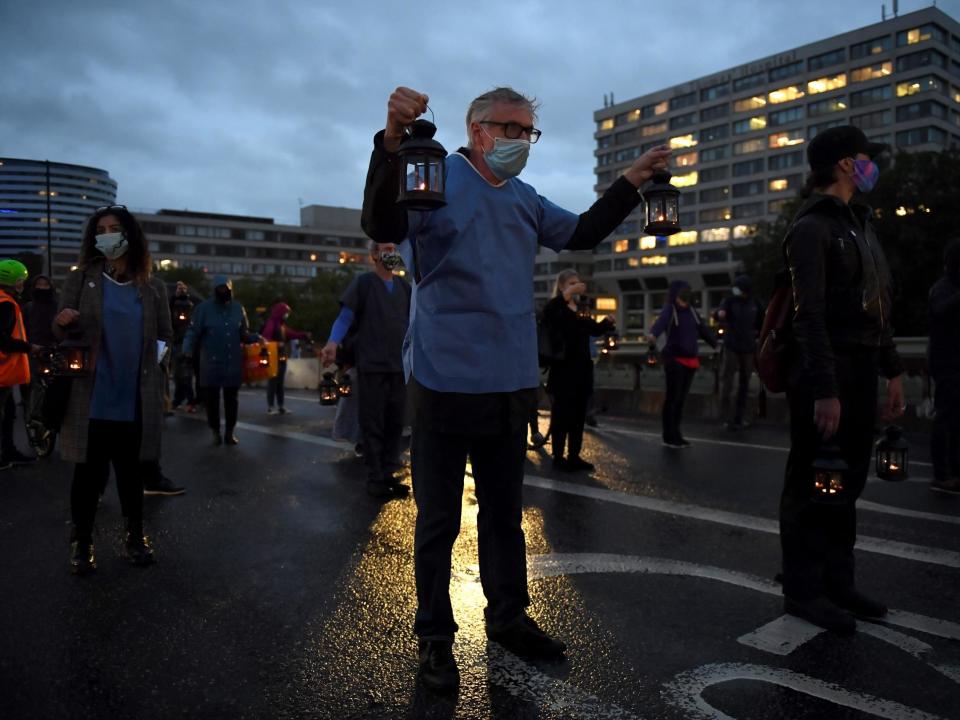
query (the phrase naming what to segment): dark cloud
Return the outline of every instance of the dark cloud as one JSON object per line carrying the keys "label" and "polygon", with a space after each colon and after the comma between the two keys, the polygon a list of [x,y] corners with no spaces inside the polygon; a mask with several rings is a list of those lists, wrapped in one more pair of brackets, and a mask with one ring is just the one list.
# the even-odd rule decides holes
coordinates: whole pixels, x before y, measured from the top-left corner
{"label": "dark cloud", "polygon": [[[235,0],[231,3],[64,1],[31,2],[8,0],[0,6],[0,39],[6,71],[0,76],[0,154],[87,164],[107,168],[120,184],[120,201],[142,208],[172,207],[273,216],[281,221],[297,222],[297,201],[359,207],[372,134],[384,123],[386,97],[401,83],[429,93],[442,141],[451,150],[464,141],[463,116],[470,99],[494,85],[509,84],[542,100],[540,124],[545,133],[524,176],[555,201],[578,211],[593,199],[593,114],[609,91],[620,101],[880,20],[878,3],[809,0],[805,3],[606,0],[588,3],[569,0],[468,3],[429,1],[410,3]],[[960,0],[938,3],[948,13],[960,18]],[[901,2],[902,13],[926,4]]]}

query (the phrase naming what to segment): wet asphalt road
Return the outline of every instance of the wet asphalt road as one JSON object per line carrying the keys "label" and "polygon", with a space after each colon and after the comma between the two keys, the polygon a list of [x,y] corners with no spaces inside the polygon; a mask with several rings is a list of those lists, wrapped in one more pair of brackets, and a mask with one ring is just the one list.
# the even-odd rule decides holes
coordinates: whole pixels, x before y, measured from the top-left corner
{"label": "wet asphalt road", "polygon": [[[779,564],[776,511],[786,443],[785,429],[757,427],[733,436],[702,422],[685,424],[694,448],[677,452],[659,446],[656,421],[601,418],[602,428],[587,437],[585,455],[598,466],[591,475],[556,475],[545,454],[530,452],[524,514],[534,618],[571,647],[563,663],[526,663],[485,640],[476,563],[476,504],[469,479],[451,589],[460,630],[455,648],[463,679],[458,695],[443,697],[417,688],[413,621],[412,532],[415,510],[412,499],[379,503],[365,496],[362,467],[349,447],[328,440],[333,410],[319,407],[309,393],[291,393],[291,416],[267,417],[260,393],[241,393],[240,446],[212,448],[200,416],[171,418],[166,422],[164,471],[189,489],[181,498],[145,498],[147,528],[160,562],[148,570],[129,567],[122,556],[120,507],[112,484],[98,514],[98,573],[85,579],[68,574],[69,466],[55,459],[0,474],[0,718],[738,718],[960,718],[960,499],[927,491],[928,464],[914,465],[919,482],[869,484],[860,516],[860,586],[898,610],[885,625],[864,623],[853,637],[840,638],[782,619],[782,600],[773,579]],[[912,437],[914,457],[924,462],[926,437]]]}

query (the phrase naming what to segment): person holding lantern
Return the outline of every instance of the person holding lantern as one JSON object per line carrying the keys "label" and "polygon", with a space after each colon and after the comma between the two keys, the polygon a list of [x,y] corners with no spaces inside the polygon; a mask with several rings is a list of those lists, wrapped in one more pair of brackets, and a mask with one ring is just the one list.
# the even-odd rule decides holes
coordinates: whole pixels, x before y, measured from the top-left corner
{"label": "person holding lantern", "polygon": [[[550,364],[547,391],[551,398],[551,424],[553,468],[566,471],[590,471],[595,467],[580,457],[588,401],[593,391],[593,360],[591,356],[592,338],[612,331],[615,325],[608,318],[596,323],[590,316],[582,317],[577,304],[586,287],[575,270],[567,269],[557,275],[554,296],[543,308],[543,317],[547,328],[558,340],[558,346],[563,348],[563,358]],[[567,444],[567,458],[563,456]]]}
{"label": "person holding lantern", "polygon": [[[265,349],[265,342],[259,334],[250,332],[246,313],[244,307],[233,300],[233,283],[226,275],[216,275],[213,280],[214,296],[204,301],[196,308],[183,340],[183,355],[190,363],[195,353],[200,355],[200,384],[206,400],[208,424],[212,432],[214,445],[237,445],[239,441],[234,432],[238,418],[238,395],[243,375],[243,343],[261,343]],[[220,412],[220,399],[222,389],[225,426],[221,435]]]}
{"label": "person holding lantern", "polygon": [[700,365],[698,340],[702,339],[714,348],[718,347],[718,340],[707,324],[703,322],[692,305],[692,292],[689,284],[682,280],[674,280],[669,286],[667,302],[651,328],[650,335],[655,339],[665,333],[666,339],[662,352],[666,389],[662,414],[662,444],[672,449],[682,449],[690,447],[691,443],[684,438],[680,429],[683,408],[695,374]]}
{"label": "person holding lantern", "polygon": [[401,439],[405,416],[406,390],[403,374],[402,347],[409,318],[411,289],[409,284],[393,272],[403,263],[394,243],[370,243],[369,253],[374,269],[353,279],[340,299],[341,311],[332,328],[328,342],[321,351],[321,365],[330,365],[336,360],[339,348],[342,364],[356,367],[358,376],[357,398],[361,440],[367,473],[367,490],[372,496],[383,499],[407,495],[409,488],[393,475],[400,469]]}
{"label": "person holding lantern", "polygon": [[[640,202],[638,190],[671,155],[667,148],[658,148],[640,156],[588,211],[579,216],[555,205],[518,178],[541,131],[535,127],[536,103],[510,88],[496,88],[472,100],[466,115],[467,145],[446,159],[445,171],[432,165],[408,165],[403,144],[418,141],[418,117],[427,111],[427,95],[401,86],[389,97],[386,128],[375,135],[361,218],[363,229],[376,241],[398,243],[415,278],[410,325],[404,345],[404,365],[413,408],[412,467],[417,513],[414,554],[418,606],[413,627],[419,638],[420,679],[427,686],[443,690],[455,688],[460,678],[451,647],[457,629],[449,596],[452,546],[459,532],[466,458],[471,458],[480,510],[478,532],[481,583],[488,603],[485,612],[487,636],[515,653],[530,657],[560,658],[566,646],[543,632],[525,611],[529,603],[521,513],[527,425],[536,400],[539,376],[532,264],[539,244],[557,250],[589,250],[605,239]],[[444,193],[422,193],[420,169],[439,170],[428,177]],[[432,213],[415,208],[437,207]]]}
{"label": "person holding lantern", "polygon": [[934,475],[930,488],[935,491],[960,494],[960,238],[949,243],[944,252],[944,274],[929,291],[929,327],[928,369],[934,384],[935,414],[931,436],[931,457]]}
{"label": "person holding lantern", "polygon": [[[311,333],[294,330],[288,326],[286,322],[290,315],[292,309],[287,303],[279,302],[271,307],[270,315],[264,327],[262,335],[268,341],[276,341],[278,350],[278,372],[276,376],[269,379],[267,385],[267,392],[268,414],[284,414],[288,413],[284,405],[284,383],[290,349],[290,342],[294,340],[313,338]],[[276,399],[277,410],[274,410],[274,403]]]}
{"label": "person holding lantern", "polygon": [[163,407],[162,377],[157,341],[170,342],[172,334],[166,294],[151,281],[151,262],[147,241],[137,220],[123,205],[99,208],[86,224],[77,269],[67,275],[53,327],[58,338],[81,335],[89,353],[86,363],[75,362],[77,375],[73,376],[62,426],[60,448],[62,459],[76,463],[71,491],[72,534],[71,569],[76,574],[86,574],[96,569],[92,533],[99,500],[113,466],[126,527],[125,547],[131,563],[142,566],[154,563],[154,551],[143,531],[143,491],[141,463],[159,460]]}
{"label": "person holding lantern", "polygon": [[[892,340],[890,274],[873,226],[871,209],[859,202],[859,194],[871,191],[880,173],[874,159],[886,146],[868,141],[861,129],[840,125],[816,135],[807,148],[810,172],[803,194],[807,198],[795,216],[783,244],[793,292],[793,351],[789,353],[787,393],[791,419],[791,441],[780,508],[784,610],[829,630],[845,633],[855,630],[854,616],[881,617],[888,611],[884,605],[860,592],[855,584],[853,551],[857,535],[855,503],[866,483],[871,464],[876,415],[878,374],[888,381],[884,416],[897,416],[903,413],[902,364]],[[842,488],[831,505],[820,504],[814,493],[815,467],[823,453],[837,453],[847,468],[839,480]]]}
{"label": "person holding lantern", "polygon": [[172,401],[172,409],[177,409],[182,403],[186,402],[186,411],[190,413],[195,412],[196,398],[193,381],[194,377],[193,363],[189,362],[184,356],[182,351],[184,338],[190,323],[194,307],[194,303],[189,294],[189,288],[185,282],[177,281],[174,295],[170,302],[171,317],[174,334],[172,352],[172,362],[174,378],[174,395]]}

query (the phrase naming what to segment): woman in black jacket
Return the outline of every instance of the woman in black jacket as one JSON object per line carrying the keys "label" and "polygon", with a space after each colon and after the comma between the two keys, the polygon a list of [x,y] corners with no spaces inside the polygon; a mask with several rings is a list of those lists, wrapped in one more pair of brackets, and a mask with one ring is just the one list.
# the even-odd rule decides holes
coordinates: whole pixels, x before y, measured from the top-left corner
{"label": "woman in black jacket", "polygon": [[[567,269],[561,272],[557,278],[554,297],[544,306],[544,320],[555,346],[563,349],[562,359],[551,364],[546,390],[552,399],[551,426],[554,468],[567,471],[592,470],[594,465],[580,458],[580,454],[588,400],[593,390],[593,363],[590,350],[591,338],[613,330],[614,324],[608,319],[596,322],[589,318],[578,317],[578,299],[587,288],[575,271]],[[564,445],[567,444],[567,457],[564,459]]]}

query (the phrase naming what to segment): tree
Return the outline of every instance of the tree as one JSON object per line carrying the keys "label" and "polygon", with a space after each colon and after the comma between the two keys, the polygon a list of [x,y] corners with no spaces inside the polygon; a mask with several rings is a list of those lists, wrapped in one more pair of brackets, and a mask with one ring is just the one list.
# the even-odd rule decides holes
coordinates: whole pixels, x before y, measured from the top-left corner
{"label": "tree", "polygon": [[170,286],[178,281],[183,281],[188,287],[193,295],[205,298],[209,296],[212,290],[210,280],[201,268],[181,267],[162,268],[156,265],[152,273]]}

